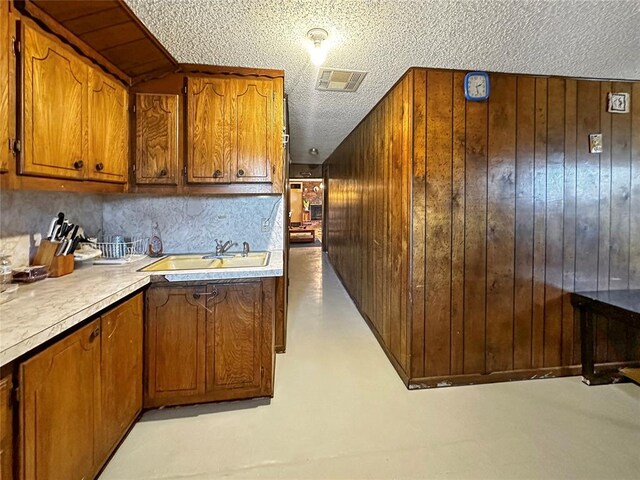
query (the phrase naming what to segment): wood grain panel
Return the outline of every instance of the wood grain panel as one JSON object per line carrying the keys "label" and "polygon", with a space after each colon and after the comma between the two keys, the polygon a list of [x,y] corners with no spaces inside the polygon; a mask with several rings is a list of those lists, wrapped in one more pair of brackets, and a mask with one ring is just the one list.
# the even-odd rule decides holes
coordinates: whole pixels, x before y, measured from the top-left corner
{"label": "wood grain panel", "polygon": [[464,328],[465,349],[464,354],[464,373],[485,373],[485,331],[486,309],[486,255],[487,227],[486,223],[487,203],[487,136],[486,125],[488,108],[486,102],[467,102],[466,119],[466,152],[465,241]]}
{"label": "wood grain panel", "polygon": [[3,0],[0,4],[0,103],[0,119],[4,119],[0,123],[0,173],[8,171],[9,168],[10,154],[9,148],[5,148],[9,145],[9,87],[10,83],[9,72],[10,45],[9,24],[9,2]]}
{"label": "wood grain panel", "polygon": [[412,357],[410,375],[414,377],[424,377],[425,333],[425,316],[426,246],[425,242],[426,236],[426,153],[427,87],[427,71],[418,69],[414,74],[413,119],[413,133],[414,145],[412,191],[413,196],[412,227],[412,283],[412,317],[411,346]]}
{"label": "wood grain panel", "polygon": [[13,443],[15,436],[13,425],[13,386],[12,373],[8,372],[0,378],[0,479],[14,479],[13,471],[14,455]]}
{"label": "wood grain panel", "polygon": [[466,143],[464,126],[466,121],[466,101],[464,97],[464,74],[460,72],[453,72],[453,127],[452,169],[451,256],[451,329],[450,335],[451,351],[451,374],[456,375],[464,373],[464,282],[465,238],[464,234],[465,218],[465,186],[466,170],[465,165]]}
{"label": "wood grain panel", "polygon": [[21,174],[80,179],[86,177],[86,169],[88,149],[87,101],[88,67],[69,49],[50,36],[42,33],[29,23],[25,23],[23,33],[24,50],[23,57],[23,123],[24,151],[21,161]]}
{"label": "wood grain panel", "polygon": [[543,342],[543,366],[548,367],[562,366],[562,284],[564,208],[564,151],[565,143],[564,139],[565,121],[565,80],[558,78],[551,78],[548,82],[547,111],[546,180],[545,273],[545,316]]}
{"label": "wood grain panel", "polygon": [[402,79],[386,97],[377,105],[368,119],[362,122],[350,136],[337,148],[332,157],[328,187],[328,218],[327,243],[331,260],[353,299],[388,347],[388,352],[400,369],[408,368],[411,345],[409,338],[411,328],[407,322],[411,306],[405,294],[409,288],[409,265],[406,251],[410,248],[409,235],[411,224],[410,186],[403,180],[411,175],[412,107],[413,88],[410,75]]}
{"label": "wood grain panel", "polygon": [[453,111],[452,106],[452,85],[453,77],[451,72],[429,71],[427,75],[428,92],[426,106],[428,112],[426,127],[426,230],[426,253],[425,258],[426,274],[425,314],[426,318],[425,337],[425,376],[442,376],[450,373],[450,339],[451,297],[451,238],[452,132]]}
{"label": "wood grain panel", "polygon": [[[640,97],[639,83],[594,81],[491,73],[491,96],[488,102],[466,102],[463,96],[463,72],[412,68],[329,157],[328,251],[334,267],[404,381],[414,388],[574,374],[578,372],[580,334],[568,294],[574,290],[636,288],[640,279],[640,248],[634,240],[640,235],[640,174],[640,108],[632,105],[631,114],[606,113],[606,95],[611,91],[631,92]],[[602,362],[637,360],[640,356],[640,341],[635,330],[598,318],[597,357]],[[589,133],[603,133],[603,154],[589,153]],[[406,135],[412,135],[411,154],[399,154],[398,141],[404,144]],[[402,267],[408,261],[407,288],[396,289],[403,282]],[[410,229],[404,230],[404,208],[410,213]],[[407,336],[408,358],[403,360],[403,342]],[[399,265],[392,270],[376,257]],[[408,200],[397,201],[410,188]],[[379,292],[371,305],[370,291]],[[407,315],[402,311],[402,302],[407,301]]]}
{"label": "wood grain panel", "polygon": [[88,179],[118,183],[126,183],[128,179],[129,155],[129,125],[128,92],[120,83],[107,77],[96,69],[90,69],[89,74],[88,123],[89,132]]}
{"label": "wood grain panel", "polygon": [[273,146],[274,141],[279,143],[278,135],[274,130],[275,126],[274,103],[274,86],[272,80],[246,79],[238,79],[231,82],[232,93],[231,148],[233,170],[231,174],[236,182],[269,182],[271,178],[271,166],[275,160],[275,154],[280,152]]}
{"label": "wood grain panel", "polygon": [[211,78],[189,78],[188,85],[188,104],[187,141],[188,147],[187,167],[188,181],[196,183],[229,183],[231,179],[231,135],[229,123],[231,103],[230,83],[227,79]]}
{"label": "wood grain panel", "polygon": [[144,94],[136,94],[136,151],[135,172],[136,184],[160,184],[177,185],[179,173],[178,130],[178,116],[179,112],[177,95]]}
{"label": "wood grain panel", "polygon": [[547,96],[548,78],[535,78],[535,114],[534,137],[534,177],[533,181],[534,193],[534,211],[533,224],[534,228],[533,251],[533,307],[532,330],[532,367],[539,368],[544,365],[544,337],[545,305],[546,239],[546,191],[547,177],[546,173],[547,165]]}
{"label": "wood grain panel", "polygon": [[577,319],[570,301],[570,292],[574,291],[575,280],[576,240],[576,200],[577,164],[576,160],[577,126],[577,82],[572,79],[565,79],[565,136],[564,159],[564,199],[563,222],[563,295],[562,330],[562,365],[569,365],[575,362],[575,346],[580,344],[574,344],[577,328]]}
{"label": "wood grain panel", "polygon": [[146,309],[145,351],[147,370],[146,379],[145,406],[150,407],[162,402],[163,398],[194,396],[205,393],[205,323],[206,311],[200,302],[205,289],[197,287],[190,288],[155,288],[147,290]]}
{"label": "wood grain panel", "polygon": [[518,77],[517,82],[516,125],[516,202],[515,243],[514,324],[513,365],[515,369],[531,368],[531,353],[533,309],[533,228],[534,202],[533,182],[534,174],[535,79],[530,77]]}
{"label": "wood grain panel", "polygon": [[513,369],[513,356],[512,352],[514,307],[514,274],[515,198],[516,116],[517,94],[516,89],[517,81],[515,76],[500,75],[492,77],[493,92],[489,102],[488,122],[487,221],[487,271],[486,326],[486,367],[488,371],[501,371]]}
{"label": "wood grain panel", "polygon": [[101,399],[100,458],[107,458],[139,414],[142,406],[143,364],[143,294],[139,294],[101,317]]}
{"label": "wood grain panel", "polygon": [[93,321],[20,365],[20,384],[23,398],[20,404],[21,448],[21,459],[22,479],[54,478],[91,478],[99,463],[98,429],[100,424],[100,319]]}
{"label": "wood grain panel", "polygon": [[207,391],[231,388],[235,389],[260,388],[261,380],[261,324],[262,320],[261,303],[261,282],[253,282],[211,287],[209,293],[218,292],[207,300],[207,304],[212,311],[207,317],[207,350],[213,353],[208,358],[206,375]]}
{"label": "wood grain panel", "polygon": [[[630,238],[635,239],[640,238],[640,208],[640,101],[637,101],[640,98],[640,82],[635,82],[632,88],[632,96],[636,101],[631,104],[631,194],[630,207],[632,214],[630,220]],[[640,241],[631,241],[630,250],[629,287],[633,289],[640,289]]]}

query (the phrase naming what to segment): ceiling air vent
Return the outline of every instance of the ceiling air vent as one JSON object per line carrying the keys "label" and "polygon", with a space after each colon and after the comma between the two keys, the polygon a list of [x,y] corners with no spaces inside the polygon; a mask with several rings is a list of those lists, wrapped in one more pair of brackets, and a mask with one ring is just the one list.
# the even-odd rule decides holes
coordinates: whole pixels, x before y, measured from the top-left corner
{"label": "ceiling air vent", "polygon": [[325,91],[355,92],[358,88],[367,74],[367,72],[350,70],[342,70],[326,68],[320,68],[316,86],[316,90]]}

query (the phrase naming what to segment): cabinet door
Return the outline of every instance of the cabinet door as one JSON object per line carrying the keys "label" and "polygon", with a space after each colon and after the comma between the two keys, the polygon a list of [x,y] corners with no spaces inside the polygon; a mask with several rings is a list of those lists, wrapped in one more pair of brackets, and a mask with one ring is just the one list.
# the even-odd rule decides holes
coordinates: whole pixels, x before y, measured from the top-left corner
{"label": "cabinet door", "polygon": [[262,286],[261,282],[249,282],[225,285],[210,285],[208,306],[211,311],[207,316],[207,392],[214,392],[213,399],[247,398],[260,393],[262,376],[261,354]]}
{"label": "cabinet door", "polygon": [[142,406],[142,353],[143,331],[143,299],[141,293],[101,317],[101,410],[102,424],[100,429],[101,443],[101,457],[106,458],[125,433],[140,411]]}
{"label": "cabinet door", "polygon": [[80,179],[85,177],[88,150],[87,115],[88,68],[73,52],[53,38],[32,28],[29,23],[25,22],[23,34],[23,119],[24,123],[23,138],[23,154],[21,160],[21,173],[42,176]]}
{"label": "cabinet door", "polygon": [[178,135],[178,95],[136,94],[136,184],[156,184],[177,185],[179,172]]}
{"label": "cabinet door", "polygon": [[270,182],[272,178],[272,166],[275,160],[274,143],[281,144],[281,132],[275,131],[274,98],[274,92],[273,81],[269,79],[232,79],[233,101],[231,120],[232,148],[233,182]]}
{"label": "cabinet door", "polygon": [[0,4],[0,172],[5,172],[8,170],[10,153],[9,144],[9,116],[10,112],[9,105],[9,62],[11,45],[9,31],[9,1],[1,1]]}
{"label": "cabinet door", "polygon": [[33,357],[20,366],[20,382],[22,393],[20,406],[22,462],[24,480],[52,478],[74,479],[89,478],[96,470],[99,462],[96,430],[100,420],[100,362],[99,319],[89,324]]}
{"label": "cabinet door", "polygon": [[88,177],[94,180],[118,183],[123,183],[127,182],[128,162],[128,93],[124,86],[95,69],[90,69],[89,78],[89,119],[88,123],[89,133],[89,154]]}
{"label": "cabinet door", "polygon": [[205,359],[205,331],[206,311],[203,306],[206,296],[204,287],[183,288],[153,287],[147,291],[146,349],[147,371],[145,406],[154,406],[165,404],[187,403],[190,396],[198,395],[204,393],[205,379],[204,371]]}
{"label": "cabinet door", "polygon": [[13,451],[12,444],[13,440],[12,409],[12,382],[10,374],[0,379],[0,479],[5,479],[9,480],[13,478]]}
{"label": "cabinet door", "polygon": [[232,148],[229,127],[230,109],[229,80],[216,78],[188,78],[188,155],[187,176],[188,182],[197,183],[229,183],[232,179],[230,174],[231,148]]}

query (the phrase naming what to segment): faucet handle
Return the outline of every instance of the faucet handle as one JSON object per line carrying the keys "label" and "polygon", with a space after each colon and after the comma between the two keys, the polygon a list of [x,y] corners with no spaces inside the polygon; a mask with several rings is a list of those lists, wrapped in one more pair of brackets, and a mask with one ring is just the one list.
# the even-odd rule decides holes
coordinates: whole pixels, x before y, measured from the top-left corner
{"label": "faucet handle", "polygon": [[243,247],[242,256],[244,257],[248,256],[248,255],[250,251],[250,247],[249,243],[245,241],[244,243],[243,241]]}

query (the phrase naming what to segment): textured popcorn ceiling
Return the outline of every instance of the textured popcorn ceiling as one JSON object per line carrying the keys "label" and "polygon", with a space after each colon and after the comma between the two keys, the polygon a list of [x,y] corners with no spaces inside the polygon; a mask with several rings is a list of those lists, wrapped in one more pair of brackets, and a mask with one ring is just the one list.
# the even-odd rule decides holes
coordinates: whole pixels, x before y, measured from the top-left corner
{"label": "textured popcorn ceiling", "polygon": [[[285,69],[285,91],[290,97],[291,150],[293,163],[321,163],[410,66],[417,66],[601,78],[640,79],[640,0],[482,0],[449,1],[355,0],[126,0],[132,9],[179,62]],[[325,66],[369,71],[368,75],[357,93],[319,92],[314,89],[318,68],[309,62],[305,33],[314,26],[328,30],[330,47]],[[315,158],[307,153],[310,147],[317,147],[321,153]]]}

